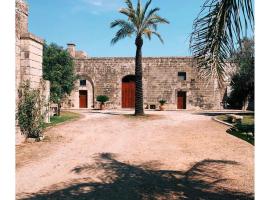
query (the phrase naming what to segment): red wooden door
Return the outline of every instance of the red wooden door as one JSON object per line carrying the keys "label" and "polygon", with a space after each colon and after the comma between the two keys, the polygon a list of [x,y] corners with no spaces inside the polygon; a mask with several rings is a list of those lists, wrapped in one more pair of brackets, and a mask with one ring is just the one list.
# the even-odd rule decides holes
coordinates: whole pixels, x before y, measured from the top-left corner
{"label": "red wooden door", "polygon": [[131,82],[123,82],[122,85],[122,108],[134,108],[135,106],[135,82],[133,81],[129,81]]}
{"label": "red wooden door", "polygon": [[79,91],[79,104],[80,108],[87,108],[87,91]]}
{"label": "red wooden door", "polygon": [[186,109],[186,93],[184,92],[178,92],[177,101],[177,108],[180,109]]}
{"label": "red wooden door", "polygon": [[178,101],[177,108],[179,109],[183,109],[183,102],[184,100],[182,96],[178,96]]}

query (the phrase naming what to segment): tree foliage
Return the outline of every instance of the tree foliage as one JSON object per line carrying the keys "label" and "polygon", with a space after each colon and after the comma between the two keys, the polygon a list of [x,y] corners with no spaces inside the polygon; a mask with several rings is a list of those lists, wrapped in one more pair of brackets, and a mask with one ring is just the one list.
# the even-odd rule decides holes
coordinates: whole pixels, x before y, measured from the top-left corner
{"label": "tree foliage", "polygon": [[105,95],[100,95],[96,97],[96,100],[102,104],[103,104],[108,101],[109,101],[109,97]]}
{"label": "tree foliage", "polygon": [[51,101],[60,105],[64,98],[71,93],[75,86],[75,82],[77,79],[77,75],[75,74],[74,63],[72,58],[68,52],[61,47],[53,43],[49,45],[47,44],[44,45],[43,58],[43,78],[50,81],[50,99]]}
{"label": "tree foliage", "polygon": [[235,49],[236,45],[241,45],[241,41],[249,26],[253,30],[254,21],[252,0],[206,0],[198,16],[193,23],[193,30],[190,41],[190,48],[194,57],[197,61],[197,67],[201,78],[208,80],[217,79],[220,85],[223,85],[224,80],[229,76],[230,72],[226,64],[227,59],[230,58]]}
{"label": "tree foliage", "polygon": [[153,35],[157,36],[159,40],[163,43],[163,40],[161,36],[157,31],[157,28],[158,24],[168,24],[169,22],[167,19],[163,18],[156,13],[161,9],[159,8],[155,8],[148,11],[150,5],[152,1],[153,0],[148,0],[144,7],[142,7],[141,2],[141,0],[138,0],[137,7],[138,8],[134,8],[134,7],[131,0],[125,0],[125,2],[127,6],[127,8],[122,8],[118,11],[128,17],[128,20],[117,19],[111,23],[111,28],[113,28],[117,26],[120,28],[111,42],[113,44],[117,43],[120,40],[125,38],[126,37],[130,37],[134,35],[136,37],[140,36],[144,36],[150,40],[152,40],[151,39]]}
{"label": "tree foliage", "polygon": [[244,105],[250,102],[254,102],[254,40],[252,39],[244,38],[241,43],[242,43],[242,48],[239,48],[237,52],[234,55],[234,59],[237,64],[238,68],[236,73],[232,78],[231,85],[232,89],[228,102],[233,108],[241,108],[246,106]]}
{"label": "tree foliage", "polygon": [[144,115],[143,102],[143,97],[142,74],[142,56],[143,36],[151,40],[152,36],[157,36],[159,40],[163,43],[163,40],[161,36],[157,31],[158,24],[168,24],[169,22],[168,20],[158,15],[159,8],[148,9],[151,4],[152,0],[148,0],[143,7],[140,0],[137,1],[137,7],[135,8],[131,0],[125,0],[127,8],[122,8],[118,11],[129,19],[126,20],[118,19],[111,23],[111,28],[119,27],[119,29],[116,33],[114,38],[111,40],[111,44],[115,44],[120,40],[129,37],[135,36],[136,53],[135,64],[135,81],[136,85],[135,100],[135,115]]}
{"label": "tree foliage", "polygon": [[42,112],[42,110],[44,102],[42,98],[41,93],[39,89],[31,89],[30,87],[30,83],[31,82],[27,81],[20,86],[18,94],[19,94],[18,109],[16,117],[22,134],[26,136],[28,138],[38,138],[43,135],[42,134],[44,120]]}

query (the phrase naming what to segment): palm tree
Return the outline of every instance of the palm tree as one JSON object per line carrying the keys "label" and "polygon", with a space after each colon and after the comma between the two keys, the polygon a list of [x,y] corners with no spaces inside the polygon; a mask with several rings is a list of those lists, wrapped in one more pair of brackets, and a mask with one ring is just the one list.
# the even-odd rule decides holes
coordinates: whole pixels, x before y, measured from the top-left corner
{"label": "palm tree", "polygon": [[135,93],[135,115],[144,115],[143,100],[143,91],[142,78],[143,74],[142,69],[142,56],[143,36],[144,36],[151,40],[152,35],[156,35],[163,44],[163,40],[161,36],[157,31],[157,24],[168,24],[169,22],[164,18],[160,17],[157,13],[160,9],[159,8],[155,8],[148,11],[148,9],[152,1],[153,0],[148,0],[143,8],[141,4],[141,0],[138,0],[137,7],[138,8],[134,8],[131,0],[124,0],[128,8],[122,8],[118,11],[129,18],[126,20],[119,19],[112,22],[111,24],[111,28],[120,27],[115,36],[112,40],[110,44],[115,44],[120,40],[127,37],[135,36],[136,53],[135,62],[135,84],[136,88]]}
{"label": "palm tree", "polygon": [[231,73],[226,63],[236,48],[234,47],[241,45],[241,40],[250,26],[253,31],[254,22],[253,7],[252,0],[206,0],[198,16],[193,23],[193,30],[190,41],[190,48],[193,55],[197,62],[197,67],[201,78],[209,80],[217,79],[220,87],[223,85],[224,81]]}

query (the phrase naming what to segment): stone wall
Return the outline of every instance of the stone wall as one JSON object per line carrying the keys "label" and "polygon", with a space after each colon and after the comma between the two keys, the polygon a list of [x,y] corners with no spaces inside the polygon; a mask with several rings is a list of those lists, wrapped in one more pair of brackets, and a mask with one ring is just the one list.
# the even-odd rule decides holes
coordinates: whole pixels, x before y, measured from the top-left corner
{"label": "stone wall", "polygon": [[[221,93],[214,81],[207,83],[199,79],[195,70],[193,60],[189,57],[148,57],[143,59],[143,79],[144,101],[145,105],[159,105],[158,101],[161,99],[167,100],[166,109],[177,109],[177,91],[185,91],[187,95],[187,109],[220,109]],[[75,66],[77,74],[81,75],[83,79],[87,79],[91,84],[91,92],[94,97],[94,107],[98,108],[97,102],[95,102],[96,96],[101,95],[105,95],[109,96],[110,100],[108,104],[109,108],[121,108],[121,88],[123,76],[134,75],[135,64],[134,58],[93,58],[81,59],[75,58]],[[78,99],[79,101],[78,90],[74,91],[69,100],[69,106],[65,105],[65,107],[74,108],[79,108]],[[187,76],[186,80],[181,81],[178,77],[178,72],[186,72]]]}
{"label": "stone wall", "polygon": [[[21,82],[21,41],[20,39],[22,34],[27,33],[28,31],[28,7],[26,3],[24,1],[20,0],[16,0],[15,15],[15,22],[16,48],[15,46],[16,52],[16,62],[15,60],[16,66],[16,88],[19,88],[19,86]],[[16,91],[16,103],[17,101],[17,89]]]}
{"label": "stone wall", "polygon": [[21,77],[22,81],[29,80],[32,88],[39,88],[40,86],[40,82],[42,78],[42,74],[43,50],[43,43],[44,41],[38,37],[30,33],[26,33],[22,35],[21,36],[20,44],[21,46],[21,50],[20,48],[21,54],[21,59],[20,63],[21,71]]}
{"label": "stone wall", "polygon": [[[49,103],[49,97],[50,85],[48,81],[43,82],[42,75],[43,49],[44,40],[38,37],[33,34],[28,32],[28,6],[24,0],[16,0],[15,24],[16,38],[16,98],[16,104],[18,101],[18,94],[17,94],[20,84],[29,79],[31,88],[40,89],[45,99],[45,103]],[[45,119],[48,123],[49,119],[47,115]],[[44,113],[47,108],[44,108]]]}

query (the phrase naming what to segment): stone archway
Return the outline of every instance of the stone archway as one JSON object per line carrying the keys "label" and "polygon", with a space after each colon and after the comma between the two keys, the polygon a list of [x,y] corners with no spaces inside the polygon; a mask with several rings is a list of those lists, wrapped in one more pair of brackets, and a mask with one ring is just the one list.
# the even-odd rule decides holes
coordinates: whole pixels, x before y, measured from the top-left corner
{"label": "stone archway", "polygon": [[134,108],[135,106],[135,75],[127,75],[122,78],[122,108]]}
{"label": "stone archway", "polygon": [[83,74],[79,74],[79,79],[77,82],[77,89],[78,89],[76,93],[77,93],[75,98],[76,98],[75,102],[78,102],[76,106],[74,107],[81,108],[94,108],[94,101],[95,103],[94,96],[94,85],[92,79],[87,75]]}

